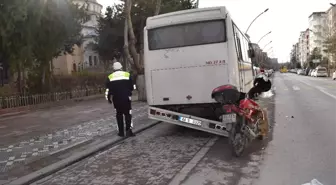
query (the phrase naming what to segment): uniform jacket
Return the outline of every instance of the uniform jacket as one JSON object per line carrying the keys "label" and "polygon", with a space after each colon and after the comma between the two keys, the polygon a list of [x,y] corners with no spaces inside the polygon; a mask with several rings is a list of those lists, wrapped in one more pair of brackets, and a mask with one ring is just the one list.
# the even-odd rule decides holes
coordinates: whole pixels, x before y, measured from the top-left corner
{"label": "uniform jacket", "polygon": [[130,73],[123,71],[115,71],[109,75],[106,81],[106,89],[105,96],[108,101],[111,97],[115,106],[118,104],[130,101],[129,97],[132,97],[133,85]]}

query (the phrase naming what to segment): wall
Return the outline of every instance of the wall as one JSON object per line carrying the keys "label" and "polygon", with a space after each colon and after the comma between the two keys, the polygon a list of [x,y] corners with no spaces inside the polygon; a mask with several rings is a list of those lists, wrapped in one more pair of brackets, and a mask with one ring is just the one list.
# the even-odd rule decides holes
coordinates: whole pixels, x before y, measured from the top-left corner
{"label": "wall", "polygon": [[72,72],[82,70],[83,56],[83,51],[81,47],[75,46],[74,45],[74,50],[72,54],[63,55],[53,60],[53,66],[54,74],[63,75],[67,74],[71,74]]}

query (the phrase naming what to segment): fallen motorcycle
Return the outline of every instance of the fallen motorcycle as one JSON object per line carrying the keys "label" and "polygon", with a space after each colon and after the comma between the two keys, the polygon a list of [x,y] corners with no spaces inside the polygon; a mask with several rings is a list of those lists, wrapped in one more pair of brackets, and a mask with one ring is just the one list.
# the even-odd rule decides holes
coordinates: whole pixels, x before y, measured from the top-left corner
{"label": "fallen motorcycle", "polygon": [[239,91],[235,86],[229,85],[224,85],[216,88],[212,91],[212,97],[217,102],[221,104],[222,110],[220,119],[226,124],[226,129],[229,134],[229,143],[232,148],[233,154],[238,157],[242,155],[245,149],[250,142],[257,138],[261,140],[263,139],[262,130],[261,124],[266,120],[266,116],[258,104],[253,100],[249,98],[243,93]]}

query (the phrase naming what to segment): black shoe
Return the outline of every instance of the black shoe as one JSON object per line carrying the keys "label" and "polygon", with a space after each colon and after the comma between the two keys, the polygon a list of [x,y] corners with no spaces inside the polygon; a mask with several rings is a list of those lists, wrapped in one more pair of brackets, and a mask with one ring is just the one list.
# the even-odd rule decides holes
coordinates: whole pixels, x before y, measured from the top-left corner
{"label": "black shoe", "polygon": [[126,136],[129,137],[134,137],[136,135],[131,131],[133,130],[130,130],[126,131]]}
{"label": "black shoe", "polygon": [[125,136],[124,133],[118,133],[118,136],[123,137]]}

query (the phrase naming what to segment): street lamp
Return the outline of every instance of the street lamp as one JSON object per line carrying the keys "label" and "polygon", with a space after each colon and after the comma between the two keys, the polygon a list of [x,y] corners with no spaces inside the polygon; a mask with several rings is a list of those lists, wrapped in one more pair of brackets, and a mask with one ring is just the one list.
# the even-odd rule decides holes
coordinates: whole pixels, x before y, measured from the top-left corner
{"label": "street lamp", "polygon": [[265,34],[265,35],[261,37],[257,43],[258,45],[260,41],[265,37],[271,33],[273,32],[271,31],[269,31],[269,32]]}
{"label": "street lamp", "polygon": [[273,42],[271,41],[265,45],[262,50],[264,50],[266,47],[267,46]]}
{"label": "street lamp", "polygon": [[270,9],[268,8],[266,9],[262,12],[255,18],[253,20],[250,24],[245,32],[247,34],[248,31],[251,26],[255,21],[255,20],[261,16],[261,15],[265,13]]}
{"label": "street lamp", "polygon": [[270,47],[267,51],[267,52],[272,51],[274,50],[272,50],[273,48],[274,47]]}

